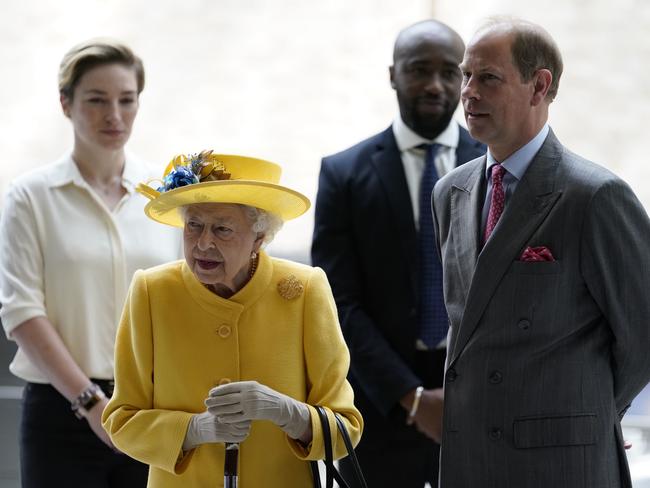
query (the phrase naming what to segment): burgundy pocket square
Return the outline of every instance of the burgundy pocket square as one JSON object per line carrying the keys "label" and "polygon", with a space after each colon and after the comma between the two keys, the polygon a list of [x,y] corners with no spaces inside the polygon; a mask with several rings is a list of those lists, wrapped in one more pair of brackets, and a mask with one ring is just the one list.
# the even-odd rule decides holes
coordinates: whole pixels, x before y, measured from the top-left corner
{"label": "burgundy pocket square", "polygon": [[551,262],[555,261],[550,249],[544,246],[534,247],[527,246],[524,250],[519,260],[521,261],[528,262],[547,261]]}

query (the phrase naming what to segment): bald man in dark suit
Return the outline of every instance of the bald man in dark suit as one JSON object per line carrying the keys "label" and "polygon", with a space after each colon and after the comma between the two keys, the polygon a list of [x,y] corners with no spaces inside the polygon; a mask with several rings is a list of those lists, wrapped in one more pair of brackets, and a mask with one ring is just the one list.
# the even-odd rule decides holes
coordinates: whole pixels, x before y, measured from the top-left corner
{"label": "bald man in dark suit", "polygon": [[[364,416],[365,428],[357,453],[370,487],[422,488],[426,482],[437,485],[438,458],[442,405],[442,383],[448,322],[442,298],[442,281],[434,241],[430,207],[431,192],[436,179],[457,166],[484,153],[485,149],[451,118],[459,102],[461,76],[458,66],[463,56],[464,44],[458,34],[442,23],[431,20],[418,23],[401,31],[395,43],[393,64],[390,68],[390,82],[396,92],[400,113],[388,129],[342,152],[323,159],[316,203],[314,240],[312,250],[313,263],[326,271],[332,286],[344,335],[351,352],[350,380],[355,390],[355,402]],[[353,482],[348,461],[343,459],[340,466],[347,479]]]}

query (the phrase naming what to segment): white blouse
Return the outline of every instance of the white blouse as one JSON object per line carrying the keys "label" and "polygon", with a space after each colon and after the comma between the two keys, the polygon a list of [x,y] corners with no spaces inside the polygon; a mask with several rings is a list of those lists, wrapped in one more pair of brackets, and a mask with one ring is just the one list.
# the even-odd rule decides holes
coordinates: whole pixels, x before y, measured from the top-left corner
{"label": "white blouse", "polygon": [[[127,157],[123,174],[123,184],[127,192],[115,208],[110,211],[81,175],[70,154],[57,162],[23,175],[11,183],[6,193],[0,224],[0,316],[8,339],[15,327],[34,317],[47,316],[79,366],[90,378],[113,379],[114,345],[116,331],[129,284],[136,270],[178,259],[181,255],[181,230],[154,222],[146,217],[143,210],[147,199],[135,192],[137,183],[161,176],[163,168],[156,168]],[[19,349],[9,368],[17,376],[31,382],[48,383],[47,377]]]}

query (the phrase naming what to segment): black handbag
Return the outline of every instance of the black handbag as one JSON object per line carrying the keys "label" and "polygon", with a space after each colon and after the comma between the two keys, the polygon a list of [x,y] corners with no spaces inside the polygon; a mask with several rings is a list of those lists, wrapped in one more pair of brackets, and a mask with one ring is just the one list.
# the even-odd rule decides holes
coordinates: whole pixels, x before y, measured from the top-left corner
{"label": "black handbag", "polygon": [[[332,445],[332,438],[328,418],[325,408],[321,406],[315,406],[320,419],[323,433],[325,450],[326,456],[324,462],[326,469],[326,488],[333,488],[333,481],[336,480],[340,488],[349,488],[348,484],[343,478],[334,465]],[[355,476],[361,487],[368,488],[366,483],[348,433],[345,425],[338,414],[334,413],[337,426],[345,445],[354,468]],[[315,488],[321,488],[322,486],[317,461],[310,461]]]}

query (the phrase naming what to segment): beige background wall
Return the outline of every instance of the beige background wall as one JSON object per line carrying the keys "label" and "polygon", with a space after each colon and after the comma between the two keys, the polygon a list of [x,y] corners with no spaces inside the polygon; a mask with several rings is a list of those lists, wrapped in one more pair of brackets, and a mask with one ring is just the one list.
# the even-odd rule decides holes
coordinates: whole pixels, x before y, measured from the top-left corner
{"label": "beige background wall", "polygon": [[[84,0],[36,1],[4,0],[0,3],[0,108],[0,191],[13,176],[55,159],[71,146],[71,129],[59,110],[56,83],[57,66],[64,52],[76,42],[95,35],[111,35],[125,40],[146,61],[147,85],[141,99],[141,108],[129,149],[163,167],[173,154],[211,148],[219,152],[248,154],[281,162],[285,168],[284,181],[312,198],[315,194],[320,157],[344,148],[388,126],[397,109],[387,74],[393,40],[401,27],[434,14],[454,27],[467,39],[481,17],[497,13],[517,14],[544,24],[556,38],[565,55],[566,69],[559,96],[551,111],[551,123],[561,140],[579,153],[610,166],[630,182],[647,206],[650,202],[650,172],[641,149],[649,134],[645,124],[650,112],[650,89],[647,80],[650,51],[650,1],[624,0],[614,3],[599,0],[546,0],[543,11],[537,12],[538,2],[506,0],[406,0],[283,0],[279,1],[243,0],[158,0]],[[313,213],[287,225],[272,245],[272,252],[307,258],[313,222]]]}

